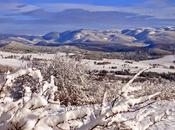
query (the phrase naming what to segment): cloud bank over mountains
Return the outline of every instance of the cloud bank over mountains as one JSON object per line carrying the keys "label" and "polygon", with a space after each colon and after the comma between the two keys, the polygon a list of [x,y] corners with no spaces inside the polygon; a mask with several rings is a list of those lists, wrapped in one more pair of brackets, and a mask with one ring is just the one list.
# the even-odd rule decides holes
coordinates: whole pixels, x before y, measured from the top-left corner
{"label": "cloud bank over mountains", "polygon": [[0,3],[0,24],[1,32],[8,33],[15,33],[38,34],[42,34],[51,31],[62,31],[67,30],[84,28],[97,29],[125,28],[140,27],[148,27],[173,26],[175,22],[175,2],[168,0],[146,0],[148,1],[140,0],[132,0],[132,3],[126,2],[121,5],[121,0],[110,2],[112,3],[95,2],[91,5],[91,0],[89,0],[89,3],[83,3],[78,1],[74,3],[70,0],[64,0],[68,3],[59,2],[52,0],[49,2],[39,0],[35,1],[31,0],[30,2],[27,0],[26,1],[10,0],[6,1],[2,0]]}

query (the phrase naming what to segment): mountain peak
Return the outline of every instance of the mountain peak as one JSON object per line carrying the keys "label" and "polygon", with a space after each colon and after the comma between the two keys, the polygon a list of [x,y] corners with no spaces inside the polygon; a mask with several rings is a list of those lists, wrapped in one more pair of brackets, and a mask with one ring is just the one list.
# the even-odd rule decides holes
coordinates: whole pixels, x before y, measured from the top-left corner
{"label": "mountain peak", "polygon": [[57,39],[59,37],[59,33],[57,32],[50,32],[46,34],[42,37],[46,40],[48,40]]}

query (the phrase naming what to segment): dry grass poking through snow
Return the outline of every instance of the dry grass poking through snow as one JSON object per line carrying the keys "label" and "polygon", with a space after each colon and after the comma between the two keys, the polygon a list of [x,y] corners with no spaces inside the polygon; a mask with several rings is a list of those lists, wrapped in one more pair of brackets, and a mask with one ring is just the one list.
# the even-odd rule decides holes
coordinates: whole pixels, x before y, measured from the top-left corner
{"label": "dry grass poking through snow", "polygon": [[15,69],[11,67],[7,66],[0,65],[0,74],[3,74],[9,71],[10,72],[15,72]]}

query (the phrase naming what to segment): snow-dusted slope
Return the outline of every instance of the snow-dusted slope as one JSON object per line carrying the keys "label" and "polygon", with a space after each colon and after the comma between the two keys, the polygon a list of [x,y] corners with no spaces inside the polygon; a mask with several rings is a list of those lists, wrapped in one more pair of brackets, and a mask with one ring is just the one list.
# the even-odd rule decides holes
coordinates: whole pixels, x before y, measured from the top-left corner
{"label": "snow-dusted slope", "polygon": [[46,40],[48,40],[57,39],[59,37],[59,33],[57,32],[51,32],[46,34],[42,37]]}
{"label": "snow-dusted slope", "polygon": [[145,40],[149,38],[149,36],[151,36],[155,34],[156,33],[156,29],[152,28],[148,28],[146,29],[142,28],[139,28],[135,29],[130,29],[122,30],[122,34],[128,35],[134,37],[138,40]]}
{"label": "snow-dusted slope", "polygon": [[131,36],[136,38],[137,40],[137,41],[146,43],[150,43],[150,44],[162,49],[169,50],[173,49],[170,47],[175,46],[175,27],[167,27],[165,28],[147,28],[143,29],[145,28],[131,29],[123,30],[122,33],[123,34]]}
{"label": "snow-dusted slope", "polygon": [[158,49],[162,51],[170,51],[175,50],[175,27],[167,27],[163,28],[144,28],[128,29],[120,31],[116,30],[106,30],[102,31],[98,30],[82,29],[78,30],[61,32],[62,33],[55,32],[51,32],[46,34],[42,36],[34,36],[20,35],[16,35],[0,34],[0,44],[1,46],[7,44],[15,42],[16,43],[20,43],[32,45],[46,46],[50,46],[71,45],[82,47],[85,49],[101,50],[108,51],[130,51],[137,50],[139,46],[139,48],[145,48],[143,47],[150,48],[154,48]]}
{"label": "snow-dusted slope", "polygon": [[123,43],[125,42],[130,43],[135,40],[135,38],[130,36],[124,35],[117,31],[102,31],[90,30],[86,30],[80,29],[82,30],[70,31],[69,31],[61,33],[59,38],[58,39],[59,42],[64,42],[68,43],[77,42],[119,42]]}

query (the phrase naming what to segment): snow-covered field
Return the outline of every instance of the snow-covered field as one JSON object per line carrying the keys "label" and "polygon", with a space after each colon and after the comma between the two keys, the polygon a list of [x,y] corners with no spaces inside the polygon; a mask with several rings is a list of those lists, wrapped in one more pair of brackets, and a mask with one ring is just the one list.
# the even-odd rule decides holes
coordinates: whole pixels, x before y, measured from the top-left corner
{"label": "snow-covered field", "polygon": [[[163,92],[164,97],[164,90],[173,95],[172,82],[168,81],[170,85],[166,84],[157,85],[158,84],[150,85],[152,87],[156,85],[156,87],[147,89],[143,86],[141,82],[138,84],[132,82],[144,71],[148,71],[160,73],[166,73],[170,72],[175,73],[175,69],[173,69],[175,58],[175,56],[170,55],[159,59],[142,61],[138,62],[134,61],[115,59],[91,60],[84,59],[80,60],[80,64],[86,69],[91,70],[105,70],[109,71],[116,70],[114,71],[128,70],[137,73],[129,82],[119,88],[118,87],[118,92],[110,101],[108,98],[111,94],[108,89],[112,91],[116,89],[111,86],[107,89],[106,85],[103,93],[101,96],[102,86],[100,86],[97,94],[95,95],[94,93],[97,86],[90,86],[93,85],[99,85],[97,84],[92,84],[85,82],[85,78],[81,77],[82,73],[78,75],[80,81],[75,81],[74,77],[78,78],[75,72],[71,71],[72,67],[77,67],[77,61],[66,68],[61,65],[58,67],[62,67],[60,73],[52,73],[47,77],[48,71],[55,71],[53,70],[46,70],[44,76],[39,69],[27,67],[28,62],[34,59],[48,61],[53,60],[56,56],[61,57],[65,57],[66,53],[48,54],[21,54],[5,52],[0,52],[0,65],[6,65],[20,69],[14,73],[6,73],[3,82],[0,82],[0,130],[94,130],[139,130],[175,130],[175,103],[174,98],[164,99],[161,98]],[[103,97],[100,103],[82,104],[74,104],[70,102],[66,105],[63,104],[63,99],[57,98],[56,93],[66,97],[66,102],[70,97],[75,99],[69,99],[79,101],[77,95],[72,95],[78,91],[78,95],[84,97],[86,101],[94,100],[96,95]],[[76,90],[71,90],[65,86],[61,92],[61,90],[59,82],[63,81],[63,88],[66,82],[76,88]],[[90,95],[87,95],[86,90],[91,90]],[[67,73],[68,75],[64,74],[60,77],[61,72]],[[136,95],[134,94],[138,92],[141,94]],[[59,69],[54,67],[51,69]],[[46,81],[46,77],[50,79]],[[82,85],[77,83],[82,82]],[[83,84],[86,84],[84,88]],[[140,91],[143,91],[143,95]]]}
{"label": "snow-covered field", "polygon": [[[161,73],[166,73],[170,72],[174,73],[175,71],[175,69],[171,69],[170,66],[175,66],[175,63],[172,62],[175,61],[175,57],[174,55],[170,55],[162,58],[150,60],[138,61],[125,60],[115,59],[110,59],[96,60],[82,60],[84,64],[87,64],[91,70],[106,70],[110,71],[115,70],[115,71],[130,70],[130,72],[136,72],[141,69],[142,69],[149,67],[153,67],[147,71]],[[99,63],[107,62],[103,65],[94,64],[94,62]]]}
{"label": "snow-covered field", "polygon": [[[54,58],[55,54],[46,54],[42,53],[44,54],[28,53],[29,54],[25,53],[26,54],[16,53],[4,52],[0,51],[0,64],[3,65],[7,65],[9,66],[21,68],[22,67],[26,67],[27,63],[27,61],[23,60],[22,57],[26,58],[28,57],[32,60],[34,58],[46,60],[50,60]],[[57,53],[57,55],[61,56],[66,54],[59,52],[61,53]]]}
{"label": "snow-covered field", "polygon": [[[69,130],[93,130],[91,129],[100,130],[111,130],[115,129],[136,130],[171,130],[175,129],[175,101],[166,101],[154,100],[155,97],[159,96],[159,92],[152,95],[148,95],[140,97],[136,97],[131,93],[138,90],[143,89],[140,87],[131,87],[130,85],[137,76],[143,71],[141,71],[132,79],[124,86],[121,89],[120,95],[116,98],[109,102],[106,97],[109,93],[107,91],[104,93],[103,100],[101,104],[88,105],[76,106],[70,106],[70,105],[66,107],[61,105],[59,99],[55,100],[55,94],[54,94],[57,90],[58,86],[56,86],[54,82],[54,78],[52,75],[50,82],[44,81],[44,80],[39,70],[33,69],[24,69],[26,70],[21,70],[13,74],[8,74],[5,83],[1,85],[0,102],[0,129],[3,130]],[[40,85],[38,91],[32,92],[31,88],[23,85],[23,95],[21,99],[15,100],[10,89],[14,92],[18,92],[19,90],[13,91],[14,84],[18,77],[20,77],[27,74],[37,80]]]}
{"label": "snow-covered field", "polygon": [[[79,61],[87,67],[87,69],[94,70],[98,70],[117,71],[130,70],[130,72],[136,72],[140,70],[148,67],[153,67],[147,71],[162,73],[169,73],[167,72],[175,73],[175,69],[171,68],[170,67],[170,66],[174,66],[175,68],[175,62],[174,64],[175,58],[175,56],[174,55],[170,55],[162,58],[150,60],[140,61],[123,60],[117,59],[109,59],[97,60],[93,60],[81,59],[83,60]],[[60,52],[59,52],[56,54],[46,54],[42,53],[36,54],[37,53],[19,54],[15,53],[5,52],[0,51],[0,64],[2,65],[6,65],[14,67],[22,68],[26,67],[28,61],[20,58],[23,57],[30,57],[30,60],[35,59],[33,58],[38,59],[49,60],[54,59],[55,56],[64,56],[67,54]],[[104,62],[108,62],[105,64],[100,65],[97,63],[102,63]],[[14,59],[13,57],[11,58],[10,56],[14,56]]]}

